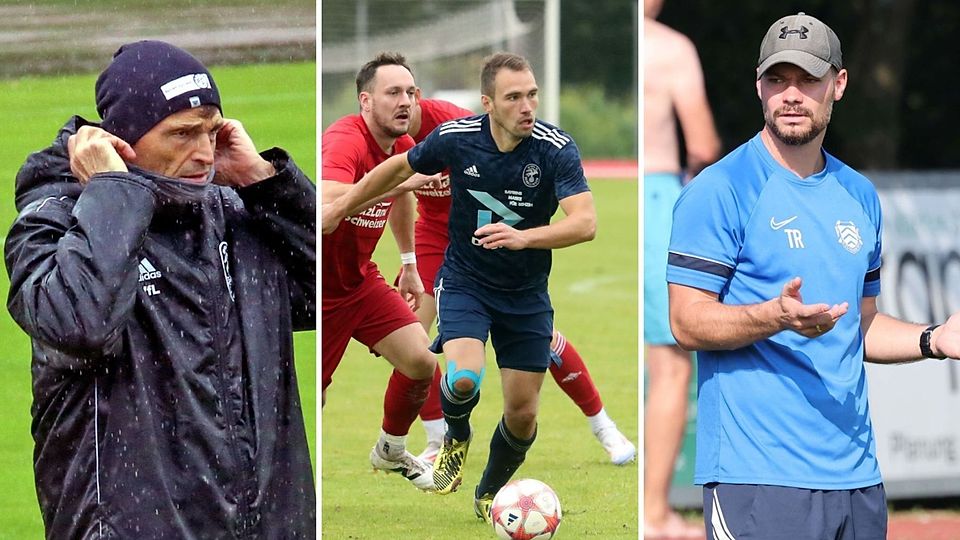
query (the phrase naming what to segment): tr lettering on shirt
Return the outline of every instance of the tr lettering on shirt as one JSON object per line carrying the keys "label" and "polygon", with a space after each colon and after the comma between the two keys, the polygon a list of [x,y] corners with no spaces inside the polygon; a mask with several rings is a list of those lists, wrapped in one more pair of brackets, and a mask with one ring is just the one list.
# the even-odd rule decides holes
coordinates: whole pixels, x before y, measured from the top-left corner
{"label": "tr lettering on shirt", "polygon": [[801,249],[805,248],[802,239],[801,231],[798,229],[784,229],[788,239],[789,247],[792,249]]}

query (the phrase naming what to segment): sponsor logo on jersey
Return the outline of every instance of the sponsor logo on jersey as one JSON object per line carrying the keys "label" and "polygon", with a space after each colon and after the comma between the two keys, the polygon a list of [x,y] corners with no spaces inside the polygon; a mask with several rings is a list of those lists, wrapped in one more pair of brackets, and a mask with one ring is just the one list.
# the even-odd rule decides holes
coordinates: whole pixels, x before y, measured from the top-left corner
{"label": "sponsor logo on jersey", "polygon": [[387,223],[387,216],[392,202],[383,201],[354,216],[350,216],[343,219],[347,222],[357,227],[372,229],[383,229]]}
{"label": "sponsor logo on jersey", "polygon": [[480,175],[476,166],[477,165],[471,165],[462,172],[467,175],[473,177],[478,178],[481,176]]}
{"label": "sponsor logo on jersey", "polygon": [[536,187],[540,184],[541,171],[538,165],[531,163],[524,166],[522,173],[522,180],[525,186],[532,188]]}
{"label": "sponsor logo on jersey", "polygon": [[855,254],[859,252],[863,244],[860,234],[858,229],[852,221],[837,221],[835,227],[839,243],[850,253]]}
{"label": "sponsor logo on jersey", "polygon": [[[486,192],[467,189],[467,192],[483,205],[487,209],[478,209],[477,214],[477,229],[493,222],[493,216],[497,215],[502,218],[500,222],[512,227],[524,219],[523,217],[513,211],[490,194]],[[480,239],[475,236],[471,238],[471,243],[476,246],[482,246]]]}
{"label": "sponsor logo on jersey", "polygon": [[419,189],[415,190],[415,195],[419,198],[423,197],[434,198],[443,198],[451,196],[450,179],[448,174],[443,174],[440,178],[439,183],[433,185],[429,184],[426,186]]}

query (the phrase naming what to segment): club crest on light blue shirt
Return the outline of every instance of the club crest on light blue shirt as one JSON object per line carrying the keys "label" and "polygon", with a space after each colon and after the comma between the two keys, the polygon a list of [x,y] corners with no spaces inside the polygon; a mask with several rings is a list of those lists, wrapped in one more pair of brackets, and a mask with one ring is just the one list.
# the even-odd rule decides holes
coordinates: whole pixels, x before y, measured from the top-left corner
{"label": "club crest on light blue shirt", "polygon": [[839,243],[850,253],[855,254],[859,252],[863,244],[859,230],[852,221],[837,221],[835,228],[838,238]]}

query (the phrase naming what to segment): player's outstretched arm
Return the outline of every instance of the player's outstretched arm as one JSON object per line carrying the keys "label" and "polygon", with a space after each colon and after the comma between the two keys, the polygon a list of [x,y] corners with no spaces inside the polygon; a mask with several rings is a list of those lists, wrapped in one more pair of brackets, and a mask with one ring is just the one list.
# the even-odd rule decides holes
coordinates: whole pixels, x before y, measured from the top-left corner
{"label": "player's outstretched arm", "polygon": [[[384,200],[397,197],[405,193],[419,189],[430,184],[439,185],[442,175],[438,173],[434,175],[424,175],[416,172],[411,177],[387,192],[373,199],[364,202],[348,211],[348,216],[356,215]],[[322,204],[332,203],[348,191],[353,185],[329,180],[322,180]]]}
{"label": "player's outstretched arm", "polygon": [[321,180],[321,194],[322,204],[325,205],[332,203],[345,194],[350,190],[353,184],[344,183],[332,180]]}
{"label": "player's outstretched arm", "polygon": [[474,234],[485,248],[490,249],[506,248],[511,250],[528,249],[557,249],[592,240],[596,233],[596,214],[592,194],[588,191],[561,199],[560,206],[566,216],[550,225],[522,230],[518,230],[501,222],[485,225],[476,230]]}
{"label": "player's outstretched arm", "polygon": [[802,280],[798,277],[786,283],[779,297],[758,304],[742,305],[725,305],[720,302],[717,293],[673,283],[669,283],[669,305],[671,329],[679,345],[685,350],[733,350],[767,338],[783,330],[791,330],[809,338],[816,338],[830,331],[838,319],[848,311],[847,303],[833,305],[823,304],[803,304],[800,292]]}
{"label": "player's outstretched arm", "polygon": [[[873,363],[902,363],[924,359],[919,343],[921,334],[929,325],[909,323],[879,312],[875,297],[865,297],[862,302],[862,310],[861,326],[864,335],[866,355],[866,360]],[[931,351],[936,355],[952,358],[960,357],[960,313],[955,313],[943,324],[934,330],[930,340]]]}
{"label": "player's outstretched arm", "polygon": [[414,172],[408,162],[406,153],[390,157],[372,170],[362,179],[329,204],[325,203],[322,208],[322,234],[328,234],[334,231],[341,221],[364,203],[382,196],[412,176]]}

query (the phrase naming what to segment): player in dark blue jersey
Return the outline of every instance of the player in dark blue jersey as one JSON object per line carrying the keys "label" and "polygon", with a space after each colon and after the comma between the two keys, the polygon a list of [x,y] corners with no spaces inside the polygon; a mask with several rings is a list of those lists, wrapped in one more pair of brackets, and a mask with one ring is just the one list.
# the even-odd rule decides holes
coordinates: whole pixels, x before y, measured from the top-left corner
{"label": "player in dark blue jersey", "polygon": [[[332,231],[353,206],[382,194],[417,172],[431,174],[450,169],[452,196],[449,229],[450,243],[435,284],[439,334],[433,348],[447,357],[447,371],[441,382],[441,400],[448,431],[433,470],[438,493],[455,492],[462,480],[462,470],[472,436],[469,415],[479,400],[480,383],[485,369],[484,345],[489,334],[496,352],[504,396],[504,414],[492,437],[487,465],[475,493],[475,511],[487,521],[493,496],[520,466],[536,435],[539,393],[550,359],[553,313],[546,287],[552,259],[550,251],[593,239],[596,227],[596,213],[573,138],[555,127],[536,120],[538,89],[531,67],[523,57],[500,52],[486,59],[481,75],[482,103],[487,114],[444,123],[408,153],[389,158],[341,198],[323,208],[323,230]],[[559,206],[566,216],[551,224],[550,219]]]}

